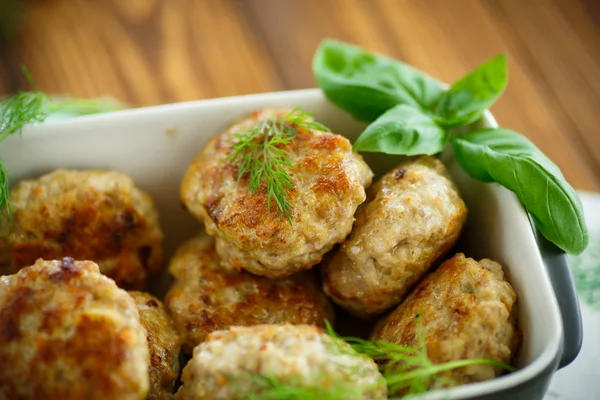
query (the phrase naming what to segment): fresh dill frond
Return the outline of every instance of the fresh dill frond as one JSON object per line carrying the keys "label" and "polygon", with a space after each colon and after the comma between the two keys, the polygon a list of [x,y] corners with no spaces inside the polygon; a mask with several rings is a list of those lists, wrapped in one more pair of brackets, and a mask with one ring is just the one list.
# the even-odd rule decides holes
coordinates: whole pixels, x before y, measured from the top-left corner
{"label": "fresh dill frond", "polygon": [[314,384],[309,386],[300,381],[295,383],[285,382],[274,376],[267,377],[259,375],[255,375],[250,378],[257,387],[257,389],[246,392],[242,398],[245,400],[305,400],[309,399],[332,400],[343,400],[363,398],[366,388],[361,387],[351,382],[347,383],[336,382],[328,385],[323,383],[319,384]]}
{"label": "fresh dill frond", "polygon": [[379,364],[380,370],[388,385],[388,393],[393,394],[402,391],[406,394],[422,393],[428,390],[431,384],[442,378],[437,375],[442,372],[473,365],[489,365],[501,368],[511,372],[515,370],[514,367],[500,361],[484,359],[470,359],[453,361],[440,364],[435,364],[429,359],[423,333],[418,330],[417,334],[419,348],[409,347],[381,340],[369,340],[353,337],[341,337],[332,328],[326,320],[326,332],[335,338],[341,339],[348,343],[354,350],[371,358]]}
{"label": "fresh dill frond", "polygon": [[[23,67],[23,73],[32,87],[33,91],[21,91],[14,95],[0,101],[0,143],[9,136],[16,133],[20,134],[25,126],[45,121],[47,118],[56,116],[61,119],[71,117],[113,111],[123,107],[120,103],[108,99],[88,100],[64,99],[51,99],[46,94],[39,90],[27,68]],[[11,219],[9,183],[7,172],[0,159],[0,219]]]}
{"label": "fresh dill frond", "polygon": [[9,183],[6,171],[4,167],[0,161],[0,227],[4,226],[4,222],[10,221],[11,217],[10,200],[10,192]]}
{"label": "fresh dill frond", "polygon": [[292,166],[291,153],[284,148],[292,142],[299,130],[309,130],[330,131],[325,126],[313,120],[311,112],[302,112],[298,107],[286,114],[280,116],[275,113],[252,126],[240,132],[231,135],[235,140],[230,154],[226,157],[225,162],[238,167],[237,181],[239,182],[247,176],[248,182],[248,188],[254,196],[264,185],[267,192],[267,206],[270,210],[272,202],[276,203],[281,217],[285,216],[289,223],[292,224],[292,205],[290,201],[290,192],[294,191],[294,185],[288,171]]}
{"label": "fresh dill frond", "polygon": [[[43,109],[44,104],[47,100],[45,95],[38,91],[32,92],[20,92],[0,102],[0,143],[9,136],[16,133],[21,133],[25,125],[37,122],[41,122],[46,118],[46,114]],[[11,216],[10,194],[8,177],[5,169],[0,159],[0,218],[10,220]],[[24,67],[23,71],[27,78],[32,82],[30,73]]]}
{"label": "fresh dill frond", "polygon": [[36,122],[42,122],[46,117],[43,107],[47,97],[42,92],[20,92],[15,95],[1,102],[0,103],[0,141],[4,140],[5,138],[14,133],[21,132],[24,126]]}

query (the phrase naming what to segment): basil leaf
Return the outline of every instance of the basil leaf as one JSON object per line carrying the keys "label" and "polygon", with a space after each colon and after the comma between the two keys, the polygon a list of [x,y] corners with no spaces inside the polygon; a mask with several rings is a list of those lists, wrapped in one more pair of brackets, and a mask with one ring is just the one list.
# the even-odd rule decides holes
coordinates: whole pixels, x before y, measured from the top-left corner
{"label": "basil leaf", "polygon": [[574,190],[564,179],[559,169],[530,142],[518,133],[504,129],[487,129],[475,131],[460,135],[452,140],[453,147],[457,160],[471,177],[486,182],[495,181],[515,193],[533,219],[540,232],[549,240],[568,253],[580,254],[588,245],[588,233],[580,200]]}
{"label": "basil leaf", "polygon": [[447,91],[442,94],[435,110],[435,114],[440,117],[442,123],[448,127],[468,124],[478,119],[485,110],[490,107],[503,92],[508,82],[508,75],[506,57],[503,53],[481,65],[458,81]]}
{"label": "basil leaf", "polygon": [[415,155],[426,154],[431,155],[441,152],[449,141],[449,135],[436,124],[432,116],[408,105],[399,105],[387,111],[367,127],[357,140],[353,146],[355,151],[378,152],[400,155]]}
{"label": "basil leaf", "polygon": [[398,61],[376,54],[367,52],[356,46],[333,40],[323,40],[318,48],[313,61],[313,72],[319,85],[329,100],[356,118],[370,123],[389,109],[400,104],[406,104],[425,110],[430,110],[437,102],[443,90],[442,84],[438,81],[421,72]]}

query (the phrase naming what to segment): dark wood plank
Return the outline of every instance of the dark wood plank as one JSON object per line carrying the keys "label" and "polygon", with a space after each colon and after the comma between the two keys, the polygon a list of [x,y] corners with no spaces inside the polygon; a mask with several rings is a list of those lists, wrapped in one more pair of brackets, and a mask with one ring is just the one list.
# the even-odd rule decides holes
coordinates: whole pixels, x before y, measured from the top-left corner
{"label": "dark wood plank", "polygon": [[55,0],[31,3],[27,11],[22,33],[17,44],[19,60],[28,66],[41,88],[49,93],[67,93],[80,97],[91,97],[110,95],[137,105],[144,105],[277,90],[280,86],[275,70],[265,49],[254,37],[242,13],[231,0],[218,1],[170,0],[129,1],[111,0],[99,2],[87,0]]}
{"label": "dark wood plank", "polygon": [[349,41],[376,51],[392,53],[393,48],[377,26],[377,20],[373,18],[368,1],[360,0],[240,0],[239,4],[245,9],[257,30],[271,49],[286,88],[292,89],[314,87],[315,83],[311,68],[311,63],[314,52],[320,40],[326,37]]}

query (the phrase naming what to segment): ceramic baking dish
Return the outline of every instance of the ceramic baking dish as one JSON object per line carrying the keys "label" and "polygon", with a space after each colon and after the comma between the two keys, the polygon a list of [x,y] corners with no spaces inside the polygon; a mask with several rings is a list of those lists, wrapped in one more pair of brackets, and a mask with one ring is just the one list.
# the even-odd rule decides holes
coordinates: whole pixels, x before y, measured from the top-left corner
{"label": "ceramic baking dish", "polygon": [[[188,164],[210,136],[216,134],[238,118],[263,107],[303,106],[305,110],[314,110],[318,120],[336,132],[354,140],[364,127],[330,104],[319,91],[313,89],[217,99],[137,109],[79,118],[62,122],[52,122],[26,129],[21,138],[16,134],[1,145],[0,155],[9,169],[12,182],[31,177],[59,168],[88,168],[121,170],[133,177],[136,183],[153,195],[157,204],[166,238],[169,255],[179,243],[193,235],[199,224],[181,208],[179,197],[180,181]],[[469,210],[467,228],[459,246],[469,256],[476,258],[488,257],[501,262],[518,295],[519,323],[523,331],[523,345],[517,360],[518,371],[494,380],[426,394],[423,399],[489,399],[520,398],[528,400],[542,398],[554,371],[572,361],[578,353],[581,343],[581,324],[578,305],[565,254],[534,233],[527,215],[515,196],[497,184],[482,184],[467,177],[456,164],[450,155],[445,155],[445,161],[461,189]],[[399,162],[397,157],[366,154],[366,159],[378,175]],[[478,124],[495,126],[495,120],[488,114]],[[162,281],[163,289],[169,282]]]}

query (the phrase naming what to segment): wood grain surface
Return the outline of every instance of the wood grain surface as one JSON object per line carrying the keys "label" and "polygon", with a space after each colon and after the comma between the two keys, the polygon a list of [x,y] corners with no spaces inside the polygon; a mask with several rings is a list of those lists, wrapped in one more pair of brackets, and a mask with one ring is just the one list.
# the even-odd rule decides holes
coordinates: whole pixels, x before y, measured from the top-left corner
{"label": "wood grain surface", "polygon": [[524,133],[559,165],[570,182],[579,189],[600,190],[600,7],[597,0],[126,0],[32,0],[23,2],[21,17],[13,30],[0,29],[0,95],[28,87],[20,72],[21,64],[28,67],[40,88],[49,93],[64,93],[87,98],[109,95],[137,106],[316,86],[311,71],[311,60],[317,44],[324,37],[339,38],[402,59],[445,81],[452,81],[495,54],[505,52],[509,55],[510,83],[505,94],[492,109],[501,125]]}

